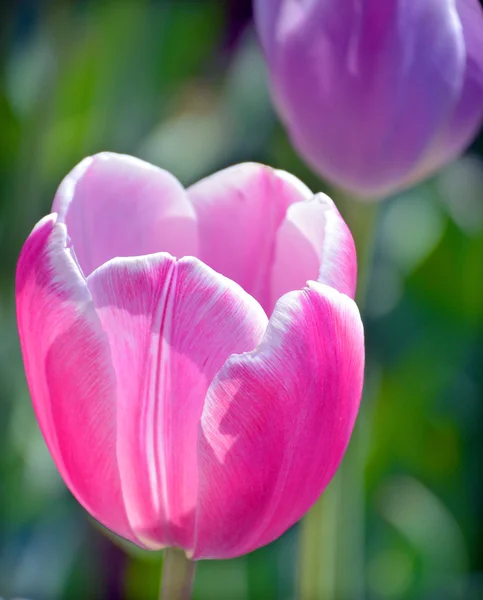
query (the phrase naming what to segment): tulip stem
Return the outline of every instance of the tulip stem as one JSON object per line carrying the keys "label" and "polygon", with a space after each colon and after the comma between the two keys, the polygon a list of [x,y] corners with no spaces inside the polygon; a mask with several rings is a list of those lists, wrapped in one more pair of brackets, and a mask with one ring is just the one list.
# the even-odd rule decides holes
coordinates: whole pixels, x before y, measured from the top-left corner
{"label": "tulip stem", "polygon": [[[335,600],[348,598],[358,600],[364,597],[365,536],[364,527],[365,498],[364,473],[370,423],[370,402],[372,393],[366,372],[364,398],[348,450],[336,475],[322,496],[303,520],[301,529],[299,575],[299,600]],[[358,286],[356,301],[363,316],[368,288],[377,228],[377,204],[366,204],[338,195],[336,200],[340,210],[350,227],[356,244],[359,265]]]}
{"label": "tulip stem", "polygon": [[164,555],[162,580],[160,600],[190,600],[195,576],[196,563],[188,559],[182,550],[175,548],[167,548]]}

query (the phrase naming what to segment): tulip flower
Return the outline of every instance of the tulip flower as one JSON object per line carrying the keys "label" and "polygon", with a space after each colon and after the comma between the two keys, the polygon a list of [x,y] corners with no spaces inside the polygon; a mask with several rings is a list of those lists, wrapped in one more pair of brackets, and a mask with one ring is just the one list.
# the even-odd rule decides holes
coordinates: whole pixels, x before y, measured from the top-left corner
{"label": "tulip flower", "polygon": [[461,153],[476,134],[483,118],[483,10],[477,0],[255,0],[255,12],[258,31],[267,61],[275,104],[293,142],[304,159],[323,177],[359,196],[381,198],[421,180]]}
{"label": "tulip flower", "polygon": [[179,547],[192,559],[235,557],[272,541],[298,520],[318,498],[334,474],[348,444],[360,401],[364,364],[363,329],[353,297],[356,283],[356,258],[352,236],[330,198],[313,194],[293,176],[255,163],[230,167],[186,189],[170,174],[133,157],[104,153],[85,159],[61,182],[51,212],[37,224],[24,245],[18,264],[16,288],[18,324],[27,379],[39,425],[59,471],[71,491],[92,516],[110,530],[144,548]]}

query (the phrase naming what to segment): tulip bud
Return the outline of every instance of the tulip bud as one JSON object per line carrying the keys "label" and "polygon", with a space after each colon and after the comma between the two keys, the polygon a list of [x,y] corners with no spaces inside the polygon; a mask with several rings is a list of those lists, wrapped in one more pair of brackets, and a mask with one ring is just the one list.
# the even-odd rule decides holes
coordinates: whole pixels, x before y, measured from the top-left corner
{"label": "tulip bud", "polygon": [[476,0],[255,0],[256,23],[268,65],[273,96],[281,117],[295,146],[311,166],[325,178],[357,195],[377,198],[385,196],[421,180],[462,152],[476,134],[483,118],[483,10]]}

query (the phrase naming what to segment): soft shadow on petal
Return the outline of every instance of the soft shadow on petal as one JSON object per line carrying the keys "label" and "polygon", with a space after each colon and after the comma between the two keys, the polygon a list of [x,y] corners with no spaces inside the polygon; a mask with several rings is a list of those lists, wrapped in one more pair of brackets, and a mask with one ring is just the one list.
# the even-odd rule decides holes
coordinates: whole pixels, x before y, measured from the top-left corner
{"label": "soft shadow on petal", "polygon": [[56,223],[56,215],[50,215],[39,222],[24,245],[17,267],[16,290],[18,326],[27,379],[39,425],[58,469],[71,491],[85,508],[104,525],[123,537],[133,540],[133,535],[126,518],[120,485],[116,454],[116,411],[115,380],[107,340],[94,309],[85,280],[79,270],[68,244],[65,225]]}
{"label": "soft shadow on petal", "polygon": [[290,291],[303,288],[308,280],[316,279],[321,283],[325,283],[354,299],[357,279],[357,260],[355,246],[351,233],[332,200],[324,194],[318,194],[301,202],[292,204],[288,209],[286,219],[278,230],[275,251],[275,257],[271,274],[272,305],[284,294]]}
{"label": "soft shadow on petal", "polygon": [[117,416],[118,438],[117,449],[124,497],[129,520],[137,536],[149,547],[156,548],[165,545],[176,545],[189,550],[192,546],[194,509],[196,504],[198,481],[196,450],[198,428],[207,390],[213,378],[231,354],[252,350],[258,344],[266,329],[267,318],[259,304],[236,284],[215,272],[195,258],[184,258],[178,261],[168,254],[161,253],[144,257],[115,259],[105,264],[89,276],[88,283],[99,317],[108,337],[117,381]]}
{"label": "soft shadow on petal", "polygon": [[210,386],[201,420],[199,447],[199,491],[196,521],[195,558],[229,558],[248,552],[275,539],[300,518],[316,500],[333,476],[346,449],[356,417],[362,391],[364,360],[363,328],[357,307],[351,299],[328,286],[310,281],[309,288],[285,295],[277,304],[262,343],[254,352],[230,358]]}
{"label": "soft shadow on petal", "polygon": [[131,156],[105,152],[85,159],[61,183],[53,203],[53,210],[59,214],[59,222],[65,222],[80,265],[86,276],[109,259],[119,256],[135,256],[164,251],[176,256],[197,255],[197,227],[194,211],[181,184],[172,174]]}
{"label": "soft shadow on petal", "polygon": [[[188,194],[194,205],[198,219],[200,236],[200,259],[218,272],[235,281],[259,301],[269,315],[273,308],[270,285],[270,272],[273,264],[277,231],[283,222],[289,206],[312,196],[310,190],[296,178],[283,172],[256,163],[245,163],[228,168],[202,180],[188,189]],[[315,269],[312,278],[317,277]]]}

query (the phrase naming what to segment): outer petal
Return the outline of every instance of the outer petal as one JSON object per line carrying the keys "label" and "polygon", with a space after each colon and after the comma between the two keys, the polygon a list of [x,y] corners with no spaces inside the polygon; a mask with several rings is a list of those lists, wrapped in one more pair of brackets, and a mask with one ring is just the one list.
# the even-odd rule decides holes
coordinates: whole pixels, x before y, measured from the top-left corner
{"label": "outer petal", "polygon": [[357,280],[357,260],[355,246],[351,233],[332,200],[324,194],[317,194],[309,199],[293,204],[288,208],[286,219],[277,232],[275,255],[271,276],[272,305],[286,292],[302,288],[308,280],[316,278],[315,273],[319,273],[317,280],[328,285],[354,298]]}
{"label": "outer petal", "polygon": [[465,57],[463,36],[453,0],[427,0],[421,3],[402,0],[364,0],[360,2],[333,0],[270,1],[271,9],[263,7],[265,0],[256,0],[258,23],[269,66],[273,93],[283,119],[295,144],[306,159],[316,170],[336,183],[361,195],[384,195],[403,185],[411,178],[439,130],[445,126],[460,96],[463,84]]}
{"label": "outer petal", "polygon": [[49,449],[62,476],[72,492],[88,511],[103,524],[128,540],[133,538],[125,513],[116,456],[116,405],[114,376],[106,337],[101,328],[85,282],[68,247],[65,226],[56,223],[56,216],[52,215],[42,220],[33,231],[24,246],[18,263],[16,289],[18,326],[27,379],[39,424]]}
{"label": "outer petal", "polygon": [[[197,213],[200,233],[200,258],[218,272],[234,280],[259,301],[269,314],[273,308],[270,286],[270,273],[274,259],[276,232],[283,222],[288,208],[291,204],[312,196],[310,190],[294,177],[259,164],[245,163],[223,170],[201,181],[187,190]],[[307,246],[307,241],[302,234],[293,237],[293,253],[297,257],[297,245]],[[300,287],[298,279],[295,285],[289,289]],[[311,278],[316,278],[316,269]]]}
{"label": "outer petal", "polygon": [[261,346],[249,354],[231,357],[210,386],[201,420],[201,436],[199,446],[199,492],[194,558],[228,558],[248,552],[275,539],[302,516],[316,500],[333,476],[347,446],[355,420],[362,390],[364,353],[362,325],[355,302],[327,286],[312,282],[307,290],[287,294],[278,302]]}
{"label": "outer petal", "polygon": [[112,257],[142,255],[162,251],[169,252],[176,256],[197,255],[197,227],[193,209],[181,184],[169,173],[133,157],[106,152],[85,159],[64,179],[54,199],[53,210],[59,214],[59,222],[65,222],[83,272],[87,275]]}
{"label": "outer petal", "polygon": [[172,545],[192,549],[193,520],[198,484],[196,453],[197,432],[206,392],[214,376],[231,354],[252,350],[259,342],[266,328],[267,318],[258,303],[237,285],[216,273],[195,258],[184,258],[178,261],[165,253],[129,259],[115,259],[95,271],[87,280],[102,324],[108,336],[117,380],[117,416],[118,438],[117,448],[123,492],[128,516],[136,536],[151,548]]}

